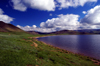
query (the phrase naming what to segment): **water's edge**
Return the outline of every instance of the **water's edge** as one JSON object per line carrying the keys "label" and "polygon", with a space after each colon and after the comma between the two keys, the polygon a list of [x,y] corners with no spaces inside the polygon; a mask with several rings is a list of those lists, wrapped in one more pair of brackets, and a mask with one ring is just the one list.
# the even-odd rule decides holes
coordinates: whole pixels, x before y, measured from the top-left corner
{"label": "water's edge", "polygon": [[[90,59],[94,61],[94,60],[98,62],[100,62],[100,59],[95,58],[88,56],[85,55],[80,53],[76,53],[71,51],[69,51],[65,49],[63,49],[59,47],[54,46],[43,41],[40,41],[43,43],[47,45],[51,46],[55,48],[58,48],[62,50],[66,51],[70,53],[79,55],[90,58]],[[40,37],[33,37],[36,38],[39,42],[38,38],[42,38]],[[50,37],[48,36],[41,36],[44,37]],[[52,35],[55,36],[59,36],[57,35]]]}

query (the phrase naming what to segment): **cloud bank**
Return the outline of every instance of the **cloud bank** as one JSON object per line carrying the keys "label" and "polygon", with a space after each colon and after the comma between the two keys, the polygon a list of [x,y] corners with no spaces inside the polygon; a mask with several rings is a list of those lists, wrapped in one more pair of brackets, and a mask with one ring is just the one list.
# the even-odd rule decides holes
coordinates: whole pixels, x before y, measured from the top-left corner
{"label": "cloud bank", "polygon": [[55,1],[53,0],[11,0],[11,1],[13,4],[13,8],[20,11],[26,11],[28,7],[29,8],[41,10],[48,11],[54,11],[56,6],[55,5]]}
{"label": "cloud bank", "polygon": [[95,7],[90,9],[90,10],[87,11],[87,13],[83,19],[81,19],[80,23],[82,24],[81,27],[85,29],[100,29],[100,5],[99,5],[95,6]]}
{"label": "cloud bank", "polygon": [[66,29],[71,29],[69,30],[73,29],[77,29],[77,27],[79,24],[78,20],[79,16],[80,15],[69,14],[65,15],[61,14],[60,15],[59,14],[57,18],[48,19],[46,22],[42,22],[40,25],[41,28],[55,28],[64,27],[62,28],[66,27]]}
{"label": "cloud bank", "polygon": [[91,2],[97,2],[97,0],[57,0],[58,2],[59,4],[60,2],[60,8],[67,8],[71,7],[84,6],[86,3]]}
{"label": "cloud bank", "polygon": [[100,24],[100,5],[98,5],[93,8],[89,10],[88,10],[86,15],[81,21],[81,23],[85,23],[94,25],[99,24]]}
{"label": "cloud bank", "polygon": [[31,26],[27,26],[23,27],[21,26],[20,28],[26,31],[31,31],[46,32],[52,32],[62,30],[73,30],[88,29],[100,29],[100,5],[99,5],[95,6],[95,7],[88,10],[87,12],[85,11],[86,12],[85,15],[86,13],[85,17],[80,20],[79,19],[80,16],[75,14],[67,14],[65,15],[61,14],[57,16],[59,17],[55,18],[49,19],[47,21],[43,22],[40,23],[40,28],[35,27]]}
{"label": "cloud bank", "polygon": [[27,26],[23,27],[18,25],[16,26],[26,31],[33,31],[44,32],[48,32],[46,33],[51,32],[62,30],[66,29],[64,30],[77,30],[80,25],[80,23],[78,21],[79,15],[69,14],[65,14],[67,15],[60,14],[60,16],[59,14],[57,18],[48,19],[46,22],[41,22],[40,27],[40,28],[35,27],[35,28],[31,26]]}
{"label": "cloud bank", "polygon": [[28,25],[24,27],[19,25],[17,25],[17,27],[23,29],[21,30],[29,31],[33,31],[42,32],[46,32],[47,33],[56,31],[56,29],[54,28],[41,28],[30,26],[28,26]]}
{"label": "cloud bank", "polygon": [[8,16],[9,15],[5,15],[3,10],[0,8],[0,21],[2,21],[6,23],[11,23],[9,22],[13,21],[13,18]]}
{"label": "cloud bank", "polygon": [[11,0],[12,4],[13,2],[13,7],[15,10],[24,11],[25,11],[29,8],[41,10],[48,11],[55,11],[56,8],[60,8],[59,9],[73,7],[84,6],[85,4],[89,2],[94,3],[92,2],[97,2],[97,0]]}

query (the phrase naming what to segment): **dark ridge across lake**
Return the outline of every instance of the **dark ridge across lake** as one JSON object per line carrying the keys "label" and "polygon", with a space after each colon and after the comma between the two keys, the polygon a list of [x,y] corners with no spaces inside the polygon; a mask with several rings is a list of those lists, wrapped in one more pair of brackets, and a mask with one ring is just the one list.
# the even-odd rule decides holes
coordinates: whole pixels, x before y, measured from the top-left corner
{"label": "dark ridge across lake", "polygon": [[100,35],[57,35],[59,36],[55,36],[41,37],[37,39],[40,41],[42,41],[48,44],[50,44],[57,47],[67,50],[72,52],[81,54],[91,57],[95,58],[100,60]]}

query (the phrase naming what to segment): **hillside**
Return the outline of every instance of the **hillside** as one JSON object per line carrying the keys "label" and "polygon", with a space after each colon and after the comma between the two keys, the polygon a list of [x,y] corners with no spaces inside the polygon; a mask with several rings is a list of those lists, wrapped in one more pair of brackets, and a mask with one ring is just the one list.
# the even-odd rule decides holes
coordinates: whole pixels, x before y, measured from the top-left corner
{"label": "hillside", "polygon": [[3,23],[5,22],[0,21],[0,32],[24,32],[24,31],[15,26],[11,24]]}
{"label": "hillside", "polygon": [[[99,66],[100,61],[93,58],[87,57],[88,56],[84,56],[77,54],[75,54],[66,50],[61,49],[47,44],[43,42],[37,40],[35,37],[48,36],[46,35],[47,33],[41,33],[32,31],[32,33],[30,30],[30,33],[25,32],[22,30],[16,27],[11,24],[7,24],[3,22],[0,21],[0,66]],[[73,31],[63,30],[64,31],[59,31],[51,33],[48,33],[49,35],[52,34],[78,34],[78,32],[77,31]],[[45,35],[40,35],[40,34],[44,34]],[[34,35],[31,34],[33,33]]]}
{"label": "hillside", "polygon": [[99,66],[100,61],[89,57],[84,56],[77,54],[72,53],[68,51],[55,47],[54,47],[50,45],[48,45],[42,42],[37,40],[37,39],[34,38],[37,37],[42,36],[40,35],[33,35],[25,33],[18,35],[19,34],[15,35],[17,34],[11,34],[9,35],[10,32],[6,33],[5,32],[1,32],[0,35],[0,66]]}

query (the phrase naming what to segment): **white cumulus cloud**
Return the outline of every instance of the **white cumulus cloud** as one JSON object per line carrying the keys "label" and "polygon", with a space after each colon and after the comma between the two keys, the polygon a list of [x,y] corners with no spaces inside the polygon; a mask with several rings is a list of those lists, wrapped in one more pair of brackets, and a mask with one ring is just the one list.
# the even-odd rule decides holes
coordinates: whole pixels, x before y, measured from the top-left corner
{"label": "white cumulus cloud", "polygon": [[[31,26],[28,26],[28,25],[24,27],[23,27],[19,25],[16,26],[26,31],[34,31],[43,32],[50,33],[48,32],[53,32],[61,30],[75,30],[79,29],[80,25],[79,20],[78,22],[79,15],[71,14],[65,14],[67,15],[60,14],[60,16],[59,14],[57,18],[48,19],[46,22],[41,22],[40,27],[41,28],[36,27],[36,25]],[[32,27],[34,26],[34,28]]]}
{"label": "white cumulus cloud", "polygon": [[81,13],[85,14],[88,12],[84,11]]}
{"label": "white cumulus cloud", "polygon": [[26,11],[27,7],[24,5],[22,0],[11,0],[13,3],[13,8],[17,10],[24,11]]}
{"label": "white cumulus cloud", "polygon": [[[57,15],[59,16],[56,18],[49,19],[45,22],[41,22],[40,24],[40,28],[39,29],[36,25],[30,26],[28,26],[28,25],[24,27],[19,25],[16,26],[26,31],[32,31],[43,32],[47,33],[52,32],[63,30],[75,30],[88,29],[96,29],[100,28],[100,24],[98,24],[92,23],[92,21],[95,19],[91,19],[91,22],[87,22],[85,21],[82,22],[82,21],[84,18],[89,19],[85,17],[88,15],[90,15],[88,14],[94,12],[94,10],[92,11],[90,10],[92,9],[88,10],[88,12],[86,13],[88,13],[81,21],[81,22],[79,22],[79,15],[71,14],[62,15],[64,14]],[[93,9],[95,9],[94,7]]]}
{"label": "white cumulus cloud", "polygon": [[34,25],[31,27],[35,28],[38,26]]}
{"label": "white cumulus cloud", "polygon": [[94,25],[98,24],[96,25],[100,24],[100,5],[98,5],[93,8],[87,11],[87,12],[86,16],[82,19],[81,18],[81,23],[86,23]]}
{"label": "white cumulus cloud", "polygon": [[56,11],[54,10],[58,7],[60,11],[62,8],[76,7],[80,6],[84,6],[86,3],[91,2],[91,3],[95,2],[96,4],[97,0],[11,0],[11,1],[13,4],[13,8],[20,11],[25,11],[29,8],[41,10],[48,11]]}
{"label": "white cumulus cloud", "polygon": [[90,9],[86,12],[87,11],[83,11],[84,13],[85,15],[86,13],[85,17],[80,20],[80,23],[79,21],[79,17],[81,16],[73,14],[68,14],[64,15],[62,14],[58,15],[58,17],[57,18],[47,19],[47,21],[43,22],[40,23],[40,28],[35,27],[35,24],[33,29],[33,26],[27,26],[23,27],[19,26],[20,28],[26,31],[31,31],[46,32],[52,32],[62,30],[72,30],[87,29],[100,29],[100,5],[99,5],[95,6],[95,7]]}
{"label": "white cumulus cloud", "polygon": [[30,31],[37,28],[37,26],[36,25],[30,26],[28,25],[24,27],[19,25],[16,26],[20,28],[21,28],[21,29],[26,31]]}
{"label": "white cumulus cloud", "polygon": [[98,25],[94,25],[86,23],[81,23],[80,27],[78,28],[81,29],[96,29],[100,28],[100,26]]}
{"label": "white cumulus cloud", "polygon": [[[44,32],[48,32],[46,33],[51,32],[62,30],[76,30],[80,27],[80,23],[78,21],[79,15],[69,14],[65,14],[67,15],[60,14],[60,16],[59,14],[57,18],[48,19],[46,22],[41,22],[40,27],[41,28],[36,27],[36,25],[31,26],[28,26],[28,25],[24,27],[18,25],[16,26],[26,31],[33,31]],[[34,28],[32,27],[34,26]]]}
{"label": "white cumulus cloud", "polygon": [[5,15],[3,10],[0,8],[0,21],[2,21],[6,23],[11,23],[9,22],[13,21],[13,18],[8,16],[9,15]]}
{"label": "white cumulus cloud", "polygon": [[58,29],[63,28],[64,28],[72,30],[73,29],[77,29],[77,28],[80,24],[78,21],[79,15],[69,14],[65,15],[61,14],[60,15],[59,14],[57,18],[48,19],[46,22],[42,22],[40,25],[41,28],[60,28]]}
{"label": "white cumulus cloud", "polygon": [[[24,26],[17,25],[17,27],[25,31],[34,31],[46,33],[53,32],[57,31],[56,30],[56,28],[40,28],[31,26],[27,26],[23,27]],[[34,26],[36,26],[35,24]]]}
{"label": "white cumulus cloud", "polygon": [[55,1],[53,0],[11,0],[13,4],[14,9],[22,11],[26,11],[28,7],[29,8],[41,10],[54,11],[56,6],[55,5]]}
{"label": "white cumulus cloud", "polygon": [[62,7],[63,8],[75,7],[79,6],[83,6],[88,2],[97,2],[97,0],[56,0],[59,1],[57,2],[61,4],[59,5],[61,10]]}

